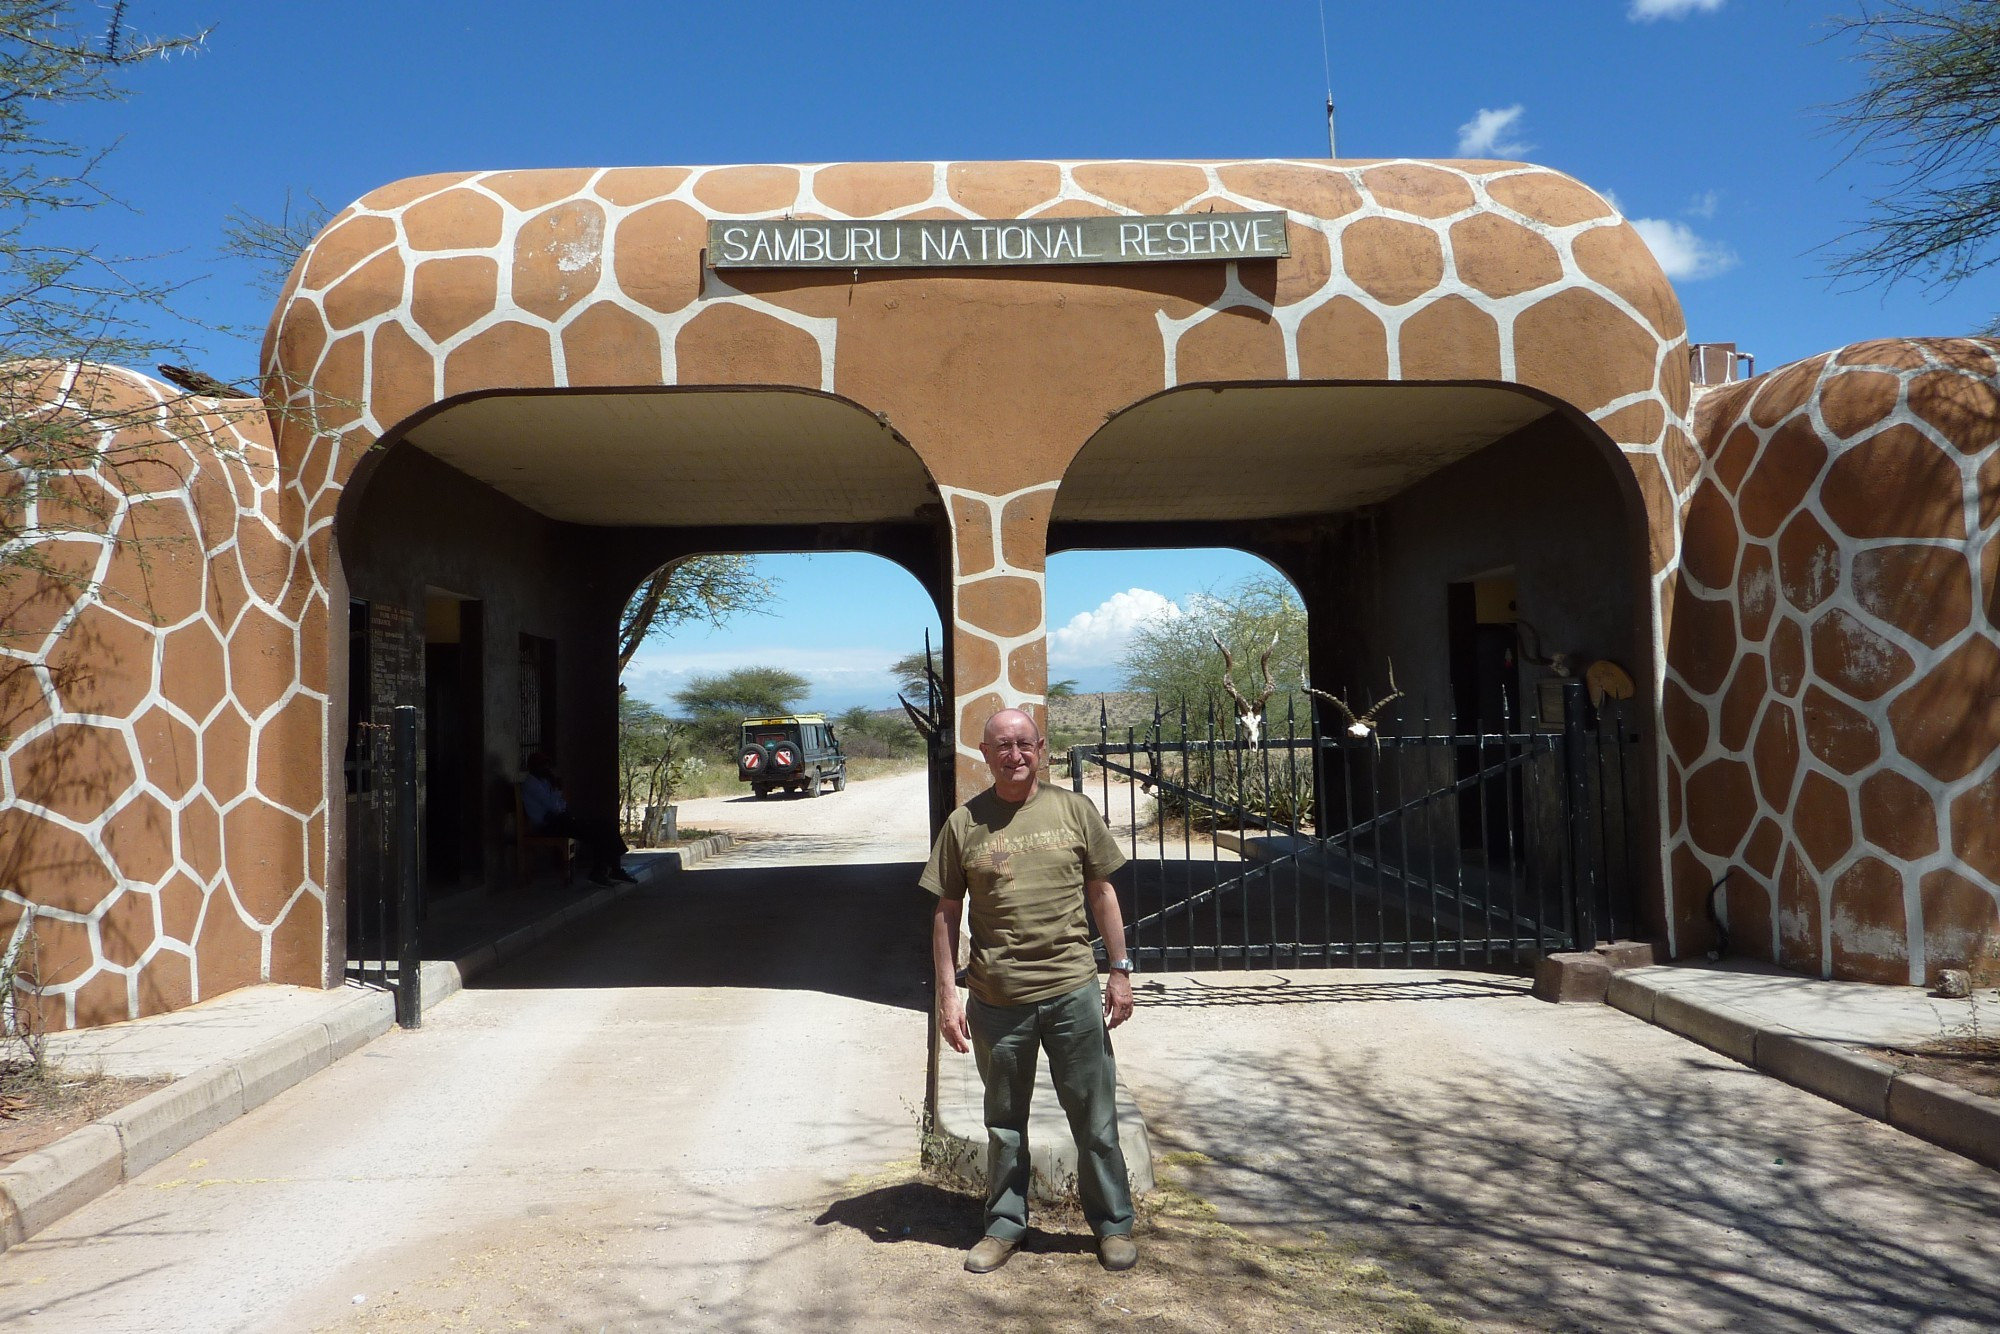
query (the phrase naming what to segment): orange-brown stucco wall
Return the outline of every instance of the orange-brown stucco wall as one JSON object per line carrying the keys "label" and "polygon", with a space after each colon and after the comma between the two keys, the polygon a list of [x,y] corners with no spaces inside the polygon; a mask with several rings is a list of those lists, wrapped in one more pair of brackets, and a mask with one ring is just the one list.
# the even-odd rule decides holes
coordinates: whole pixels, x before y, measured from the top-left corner
{"label": "orange-brown stucco wall", "polygon": [[326,660],[327,597],[300,560],[300,533],[285,522],[282,481],[262,403],[192,399],[142,375],[71,365],[47,370],[47,398],[89,409],[110,427],[70,452],[76,463],[29,492],[15,472],[10,518],[42,537],[36,552],[60,577],[40,577],[18,565],[0,588],[0,938],[40,984],[45,1020],[53,1026],[90,1024],[164,1011],[259,980],[324,985],[327,823],[326,697],[299,665]]}
{"label": "orange-brown stucco wall", "polygon": [[[1046,676],[1041,590],[1047,520],[1066,466],[1106,418],[1155,392],[1192,383],[1421,380],[1516,383],[1559,401],[1596,424],[1626,460],[1647,514],[1656,625],[1669,617],[1681,503],[1699,464],[1684,427],[1689,390],[1679,303],[1644,243],[1602,198],[1561,174],[1512,162],[919,163],[501,172],[414,178],[371,193],[335,219],[295,270],[266,345],[267,392],[302,411],[279,429],[279,454],[301,476],[307,522],[330,515],[359,453],[433,405],[464,395],[570,387],[756,384],[830,391],[882,416],[915,448],[948,507],[955,541],[954,648],[961,790],[983,781],[975,747],[980,721],[1002,703],[1038,707]],[[987,272],[704,273],[706,222],[717,217],[1018,217],[1210,210],[1285,209],[1293,257],[1275,264]],[[317,531],[308,550],[316,569],[331,561],[332,532]]]}
{"label": "orange-brown stucco wall", "polygon": [[[15,940],[32,913],[50,1019],[84,1024],[171,1008],[255,980],[321,983],[328,971],[330,705],[340,686],[328,628],[342,586],[332,518],[357,458],[422,411],[461,395],[538,389],[761,384],[830,391],[882,415],[909,441],[936,482],[952,534],[961,788],[980,781],[969,743],[995,704],[1037,704],[1046,679],[1041,579],[1049,514],[1066,465],[1106,418],[1159,390],[1195,383],[1433,380],[1521,384],[1594,423],[1626,462],[1645,509],[1660,694],[1666,926],[1678,952],[1705,949],[1707,887],[1729,871],[1722,909],[1736,949],[1834,976],[1920,982],[1943,966],[1993,964],[2000,888],[2000,722],[2000,404],[1993,343],[1898,341],[1852,347],[1707,396],[1689,439],[1683,331],[1672,292],[1636,237],[1596,195],[1564,177],[1517,163],[914,163],[499,173],[401,181],[347,209],[300,262],[266,345],[275,434],[259,403],[186,401],[143,376],[64,369],[56,382],[130,410],[99,464],[47,489],[36,504],[67,508],[39,555],[74,578],[10,583],[0,653],[0,926]],[[726,216],[1022,216],[1284,208],[1295,254],[1279,265],[991,274],[704,275],[698,256],[707,219]]]}
{"label": "orange-brown stucco wall", "polygon": [[1723,913],[1732,950],[1833,976],[1923,984],[1947,966],[2000,974],[2000,598],[2000,344],[1978,340],[1896,340],[1859,344],[1708,395],[1696,413],[1703,469],[1688,511],[1664,697],[1673,907],[1690,948],[1713,938],[1703,906],[1711,885],[1727,873]]}

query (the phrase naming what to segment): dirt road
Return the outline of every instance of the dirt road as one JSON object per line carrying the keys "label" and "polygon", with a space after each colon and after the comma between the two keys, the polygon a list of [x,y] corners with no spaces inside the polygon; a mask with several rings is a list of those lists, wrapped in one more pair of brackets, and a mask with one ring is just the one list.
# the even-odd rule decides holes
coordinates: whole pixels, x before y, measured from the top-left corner
{"label": "dirt road", "polygon": [[888,876],[871,867],[719,871],[642,888],[569,932],[544,953],[499,970],[431,1013],[420,1031],[392,1033],[0,1256],[0,1327],[82,1331],[393,1329],[797,1328],[774,1318],[850,1292],[864,1275],[826,1272],[811,1220],[845,1195],[850,1180],[916,1154],[925,1065],[924,907],[907,864]]}
{"label": "dirt road", "polygon": [[[921,770],[849,783],[845,792],[807,799],[786,795],[760,799],[748,793],[680,802],[679,821],[683,828],[730,832],[740,846],[708,866],[779,866],[875,864],[899,861],[922,861],[929,853],[929,835],[926,775]],[[1129,855],[1135,816],[1140,830],[1137,853],[1144,858],[1237,860],[1234,852],[1216,852],[1205,837],[1185,842],[1177,834],[1166,839],[1163,852],[1151,824],[1153,799],[1124,782],[1105,785],[1093,780],[1084,787]]]}
{"label": "dirt road", "polygon": [[0,1326],[62,1331],[805,1330],[1016,1328],[1056,1331],[1446,1330],[1398,1287],[1487,1330],[1981,1331],[2000,1327],[1989,1241],[2000,1176],[1602,1007],[1541,1005],[1514,978],[1388,971],[1141,978],[1138,1014],[1118,1035],[1120,1063],[1163,1150],[1207,1197],[1150,1204],[1139,1270],[1117,1277],[1097,1271],[1074,1219],[1046,1219],[1031,1249],[998,1273],[973,1280],[958,1265],[980,1228],[977,1204],[912,1176],[923,1071],[923,898],[897,867],[719,868],[637,892],[548,951],[438,1008],[421,1031],[388,1036],[0,1257]]}
{"label": "dirt road", "polygon": [[920,769],[884,777],[850,781],[845,791],[807,798],[782,794],[760,799],[746,790],[739,795],[680,802],[678,821],[683,828],[729,832],[741,845],[715,864],[729,867],[875,864],[924,860],[929,849],[929,820],[926,773]]}
{"label": "dirt road", "polygon": [[922,842],[920,774],[836,797],[750,810],[808,820],[737,856],[901,854],[902,860],[788,867],[718,861],[640,890],[434,1011],[417,1033],[394,1032],[0,1256],[0,1326],[62,1331],[803,1330],[986,1328],[1179,1330],[1442,1330],[1406,1290],[1486,1331],[1918,1330],[1944,1334],[2000,1329],[2000,1288],[1990,1254],[2000,1175],[1761,1075],[1604,1006],[1544,1006],[1514,977],[1391,970],[1140,977],[1135,1018],[1117,1034],[1121,1074],[1137,1095],[1159,1160],[1205,1195],[1149,1204],[1139,1271],[1101,1274],[1074,1219],[1044,1219],[1033,1248],[998,1273],[973,1281],[958,1266],[981,1227],[976,1203],[913,1176],[925,1066],[927,896],[913,884]]}
{"label": "dirt road", "polygon": [[1332,1244],[1385,1257],[1399,1280],[1482,1329],[1610,1330],[1678,1334],[1691,1330],[1961,1332],[2000,1330],[2000,1275],[1991,1256],[1994,1220],[2000,1217],[2000,1174],[1782,1083],[1606,1006],[1552,1006],[1527,997],[1525,981],[1489,975],[1369,969],[1357,972],[1243,973],[1140,979],[1135,1019],[1119,1032],[1120,1068],[1146,1115],[1156,1152],[1199,1153],[1212,1160],[1191,1178],[1227,1222],[1291,1237],[1323,1232]]}

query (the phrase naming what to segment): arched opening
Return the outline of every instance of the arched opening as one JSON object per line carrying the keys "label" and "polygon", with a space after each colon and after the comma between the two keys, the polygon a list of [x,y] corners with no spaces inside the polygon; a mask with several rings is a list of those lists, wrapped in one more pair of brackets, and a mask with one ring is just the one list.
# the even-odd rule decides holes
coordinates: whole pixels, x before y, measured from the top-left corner
{"label": "arched opening", "polygon": [[[624,668],[621,705],[628,719],[648,718],[672,755],[685,762],[675,800],[688,837],[725,833],[739,845],[722,865],[796,868],[921,862],[932,836],[930,743],[898,697],[910,699],[919,712],[944,708],[925,687],[925,649],[941,682],[943,627],[934,598],[905,569],[868,552],[719,553],[747,579],[769,589],[754,612],[715,625],[690,618],[646,640]],[[638,832],[635,789],[647,756],[623,755],[629,827]],[[717,552],[692,558],[716,567]]]}
{"label": "arched opening", "polygon": [[[1299,823],[1310,832],[1311,753],[1281,744],[1310,732],[1311,704],[1300,683],[1308,655],[1306,605],[1296,585],[1271,562],[1238,549],[1210,547],[1064,551],[1047,562],[1049,694],[1047,709],[1052,779],[1092,799],[1135,867],[1125,878],[1209,887],[1241,868],[1247,842],[1269,834],[1260,816],[1288,826],[1292,797],[1307,798]],[[1272,779],[1241,810],[1208,804],[1202,782],[1216,776],[1202,761],[1215,739],[1230,736],[1236,714],[1231,692],[1262,709],[1272,748]],[[1183,791],[1192,777],[1199,791]]]}
{"label": "arched opening", "polygon": [[[1364,385],[1194,386],[1154,396],[1110,420],[1076,456],[1054,501],[1050,551],[1229,546],[1264,557],[1297,585],[1309,616],[1310,741],[1275,737],[1272,717],[1251,728],[1227,718],[1217,739],[1168,737],[1106,756],[1104,768],[1144,764],[1171,793],[1175,764],[1194,777],[1180,802],[1250,826],[1258,804],[1222,780],[1231,764],[1291,774],[1295,749],[1309,754],[1307,799],[1245,844],[1268,868],[1216,890],[1192,882],[1181,892],[1265,918],[1261,929],[1219,920],[1156,941],[1163,962],[1208,966],[1282,962],[1525,965],[1546,951],[1647,930],[1658,908],[1651,688],[1654,631],[1643,512],[1629,473],[1600,431],[1556,403],[1505,385]],[[1156,905],[1134,904],[1138,922],[1180,921],[1171,875],[1161,873]]]}
{"label": "arched opening", "polygon": [[[861,552],[880,557],[940,624],[948,567],[941,512],[927,472],[913,450],[873,414],[834,396],[803,391],[701,389],[491,395],[448,403],[402,426],[368,457],[341,503],[334,535],[344,587],[333,591],[346,616],[345,732],[346,866],[330,878],[347,901],[331,914],[354,938],[350,957],[383,946],[362,905],[380,902],[394,876],[389,727],[398,705],[417,710],[417,821],[425,954],[453,958],[455,902],[481,904],[486,917],[459,935],[492,934],[494,903],[510,918],[562,880],[561,858],[524,845],[523,775],[530,754],[545,754],[561,777],[568,806],[631,829],[620,771],[620,620],[632,590],[652,571],[698,553]],[[850,615],[866,620],[871,609],[857,598]]]}

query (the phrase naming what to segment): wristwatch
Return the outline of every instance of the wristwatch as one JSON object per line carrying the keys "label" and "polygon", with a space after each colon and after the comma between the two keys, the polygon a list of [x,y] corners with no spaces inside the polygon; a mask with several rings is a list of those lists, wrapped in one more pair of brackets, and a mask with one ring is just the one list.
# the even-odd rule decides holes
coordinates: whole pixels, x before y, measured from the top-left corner
{"label": "wristwatch", "polygon": [[1133,961],[1129,957],[1109,962],[1109,971],[1120,972],[1130,975],[1134,970]]}

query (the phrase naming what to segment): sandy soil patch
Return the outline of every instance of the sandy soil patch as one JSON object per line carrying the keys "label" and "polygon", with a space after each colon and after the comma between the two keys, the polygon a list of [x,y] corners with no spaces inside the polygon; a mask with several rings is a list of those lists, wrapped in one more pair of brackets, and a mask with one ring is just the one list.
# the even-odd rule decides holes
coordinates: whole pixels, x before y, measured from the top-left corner
{"label": "sandy soil patch", "polygon": [[168,1079],[123,1079],[100,1074],[70,1075],[54,1070],[41,1079],[18,1077],[0,1079],[0,1166],[4,1166],[166,1085]]}
{"label": "sandy soil patch", "polygon": [[319,1332],[519,1329],[586,1331],[663,1322],[692,1329],[878,1330],[1019,1329],[1064,1334],[1128,1327],[1185,1334],[1233,1334],[1245,1328],[1342,1334],[1460,1330],[1395,1280],[1378,1260],[1315,1236],[1259,1240],[1221,1224],[1205,1201],[1172,1183],[1141,1202],[1140,1265],[1125,1274],[1108,1274],[1096,1263],[1094,1240],[1075,1214],[1039,1218],[1024,1247],[998,1272],[977,1277],[962,1271],[963,1253],[980,1235],[980,1202],[961,1190],[906,1166],[853,1182],[837,1197],[770,1220],[788,1237],[731,1291],[696,1302],[666,1300],[657,1280],[679,1263],[643,1224],[612,1231],[579,1220],[551,1219],[479,1237],[474,1244],[397,1274],[389,1287],[355,1295],[353,1310],[313,1326]]}

